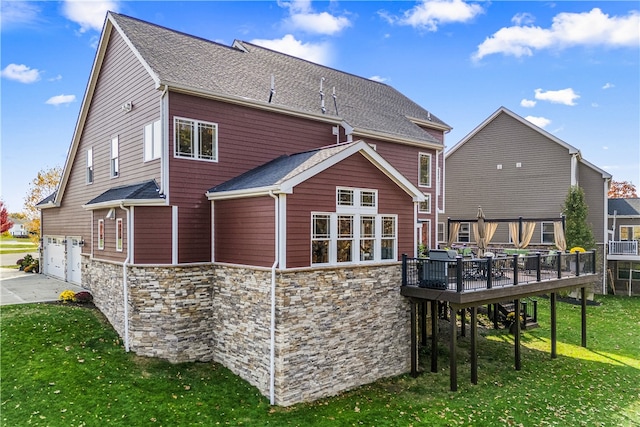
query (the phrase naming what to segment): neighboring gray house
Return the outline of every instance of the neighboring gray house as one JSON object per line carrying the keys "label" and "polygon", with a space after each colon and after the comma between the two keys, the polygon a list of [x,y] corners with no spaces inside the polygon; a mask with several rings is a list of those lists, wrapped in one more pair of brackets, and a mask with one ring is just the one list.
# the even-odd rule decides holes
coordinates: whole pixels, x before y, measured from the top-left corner
{"label": "neighboring gray house", "polygon": [[625,293],[640,294],[640,252],[638,246],[640,239],[640,198],[630,198],[626,199],[608,199],[609,237],[607,257],[608,278],[610,283],[615,287],[616,293],[621,292]]}
{"label": "neighboring gray house", "polygon": [[28,221],[24,220],[14,219],[12,219],[13,224],[9,230],[10,235],[14,237],[27,237],[29,233],[26,226]]}
{"label": "neighboring gray house", "polygon": [[[607,237],[607,196],[611,175],[584,159],[579,149],[565,142],[502,106],[453,147],[445,153],[445,192],[446,196],[445,211],[438,224],[438,239],[441,244],[447,240],[447,218],[460,219],[474,219],[480,205],[487,219],[519,218],[542,219],[560,218],[565,199],[571,186],[578,185],[584,189],[589,210],[587,221],[591,226],[599,251],[603,250]],[[529,247],[554,249],[553,221],[541,221],[536,223]],[[512,246],[512,237],[507,224],[499,224],[491,241],[491,245],[507,247]],[[474,245],[474,237],[470,223],[462,222],[455,239],[456,243]],[[604,267],[604,256],[598,264]],[[606,292],[604,277],[602,292]]]}

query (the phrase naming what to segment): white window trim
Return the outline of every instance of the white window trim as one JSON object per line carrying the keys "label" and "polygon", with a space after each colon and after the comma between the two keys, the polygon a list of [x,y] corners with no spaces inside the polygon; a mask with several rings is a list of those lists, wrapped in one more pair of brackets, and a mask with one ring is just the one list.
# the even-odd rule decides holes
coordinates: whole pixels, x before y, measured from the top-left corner
{"label": "white window trim", "polygon": [[92,184],[94,181],[94,176],[93,153],[93,147],[91,147],[87,149],[86,156],[86,184]]}
{"label": "white window trim", "polygon": [[[544,221],[540,223],[540,244],[543,245],[553,245],[555,244],[553,234],[553,222],[546,222]],[[544,225],[546,224],[551,224],[551,233],[546,233],[552,235],[552,238],[550,242],[545,242],[544,239]]]}
{"label": "white window trim", "polygon": [[[471,241],[471,224],[468,222],[460,222],[460,227],[458,231],[458,233],[456,237],[457,242],[468,243],[472,242]],[[465,234],[469,235],[467,240],[461,240],[460,237],[463,229],[462,225],[465,224],[467,225],[467,230],[468,230]]]}
{"label": "white window trim", "polygon": [[[377,214],[378,210],[378,190],[362,188],[342,187],[336,187],[336,213],[345,213],[349,214],[353,213],[372,214]],[[340,190],[353,191],[353,205],[338,205],[338,194]],[[361,206],[361,197],[363,192],[368,192],[373,193],[374,199],[374,206]]]}
{"label": "white window trim", "polygon": [[[446,224],[443,222],[438,222],[437,225],[436,235],[437,243],[442,243],[446,242],[446,237],[447,239],[446,232]],[[442,227],[442,232],[440,231],[440,227]],[[440,234],[442,235],[442,239],[440,239]]]}
{"label": "white window trim", "polygon": [[424,193],[425,199],[426,204],[427,202],[427,210],[421,210],[420,207],[421,203],[418,204],[418,212],[422,214],[431,214],[431,194],[429,193]]}
{"label": "white window trim", "polygon": [[[329,241],[328,258],[330,262],[324,263],[315,263],[311,262],[311,266],[344,265],[360,265],[375,262],[396,262],[398,255],[398,217],[394,214],[385,214],[334,212],[317,212],[313,211],[311,214],[310,252],[313,247],[313,241],[318,240]],[[353,243],[351,249],[351,261],[345,262],[337,262],[337,255],[338,231],[338,216],[351,216],[353,219],[353,234],[351,240]],[[313,221],[314,216],[328,216],[330,223],[330,234],[329,238],[321,238],[315,239],[313,233],[314,226]],[[374,217],[375,223],[375,232],[373,238],[362,238],[360,229],[362,217]],[[365,260],[360,260],[360,240],[374,240],[374,254],[373,258]],[[394,241],[393,248],[394,257],[391,259],[382,259],[382,240],[392,240]],[[384,218],[393,218],[394,222],[394,237],[391,238],[382,236]],[[310,261],[314,255],[310,253]]]}
{"label": "white window trim", "polygon": [[124,238],[123,219],[121,218],[117,218],[116,221],[116,229],[115,234],[116,250],[117,252],[121,252],[123,251],[124,243]]}
{"label": "white window trim", "polygon": [[[432,178],[433,158],[431,153],[419,152],[418,155],[418,179],[417,179],[419,188],[420,187],[431,188],[432,186]],[[421,172],[421,160],[422,156],[425,156],[429,158],[429,172],[428,174],[429,180],[428,184],[424,184],[420,182]]]}
{"label": "white window trim", "polygon": [[104,250],[105,246],[105,230],[104,219],[99,219],[98,222],[97,241],[97,245],[99,250]]}
{"label": "white window trim", "polygon": [[117,135],[111,138],[110,149],[110,174],[111,178],[116,178],[120,176],[119,147],[119,138]]}
{"label": "white window trim", "polygon": [[[184,117],[174,116],[173,125],[174,158],[192,160],[209,162],[213,163],[217,163],[219,159],[218,144],[218,137],[219,129],[217,123],[193,119]],[[193,148],[194,152],[193,156],[180,155],[178,151],[178,143],[176,133],[178,119],[179,120],[192,122],[194,127],[194,133]],[[197,128],[198,130],[198,124],[213,125],[215,136],[214,134],[213,149],[215,153],[213,160],[199,157],[199,145]]]}
{"label": "white window trim", "polygon": [[143,131],[143,162],[147,162],[160,159],[162,155],[162,129],[160,120],[157,120],[144,126]]}

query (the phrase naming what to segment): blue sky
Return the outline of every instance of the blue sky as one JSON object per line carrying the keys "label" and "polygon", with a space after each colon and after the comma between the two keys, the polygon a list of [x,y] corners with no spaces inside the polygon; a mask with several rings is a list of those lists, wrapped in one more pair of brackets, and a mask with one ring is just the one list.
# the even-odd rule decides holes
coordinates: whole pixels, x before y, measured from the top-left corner
{"label": "blue sky", "polygon": [[347,72],[388,83],[453,127],[445,142],[449,149],[503,105],[564,141],[580,149],[585,159],[610,173],[618,181],[630,181],[640,188],[640,7],[638,2],[579,1],[532,1],[463,2],[459,0],[393,1],[342,1],[320,2],[298,1],[44,1],[1,1],[1,194],[10,212],[21,211],[30,183],[40,169],[64,166],[107,9],[228,45],[237,39],[253,42]]}

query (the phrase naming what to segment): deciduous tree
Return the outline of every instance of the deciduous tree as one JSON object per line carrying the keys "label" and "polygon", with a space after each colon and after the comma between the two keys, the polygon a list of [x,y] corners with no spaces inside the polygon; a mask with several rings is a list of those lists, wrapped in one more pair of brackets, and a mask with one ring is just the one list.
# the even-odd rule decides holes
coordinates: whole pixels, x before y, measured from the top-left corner
{"label": "deciduous tree", "polygon": [[9,217],[9,215],[3,201],[1,199],[0,202],[0,234],[7,232],[13,225],[14,224]]}
{"label": "deciduous tree", "polygon": [[52,194],[57,190],[63,170],[58,166],[52,168],[40,170],[30,184],[28,192],[24,200],[25,213],[28,220],[31,220],[27,226],[29,231],[35,239],[40,239],[40,213],[36,205]]}
{"label": "deciduous tree", "polygon": [[612,181],[608,193],[608,198],[636,198],[638,197],[635,185],[630,182],[626,181]]}

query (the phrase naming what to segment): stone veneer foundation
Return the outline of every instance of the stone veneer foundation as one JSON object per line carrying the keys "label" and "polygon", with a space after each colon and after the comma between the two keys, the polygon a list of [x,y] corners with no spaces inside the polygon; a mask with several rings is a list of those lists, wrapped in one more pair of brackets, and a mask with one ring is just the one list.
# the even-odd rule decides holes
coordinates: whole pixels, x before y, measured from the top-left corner
{"label": "stone veneer foundation", "polygon": [[[275,380],[274,395],[276,404],[284,406],[329,396],[383,378],[401,374],[410,370],[410,303],[400,295],[401,268],[399,264],[277,271],[276,280]],[[217,361],[258,388],[263,395],[270,396],[270,375],[271,269],[213,264],[183,266],[127,266],[127,275],[129,298],[129,348],[139,355],[163,358],[175,363],[189,361]],[[92,292],[96,306],[104,313],[120,336],[124,338],[123,265],[87,259],[83,260],[83,285]]]}

